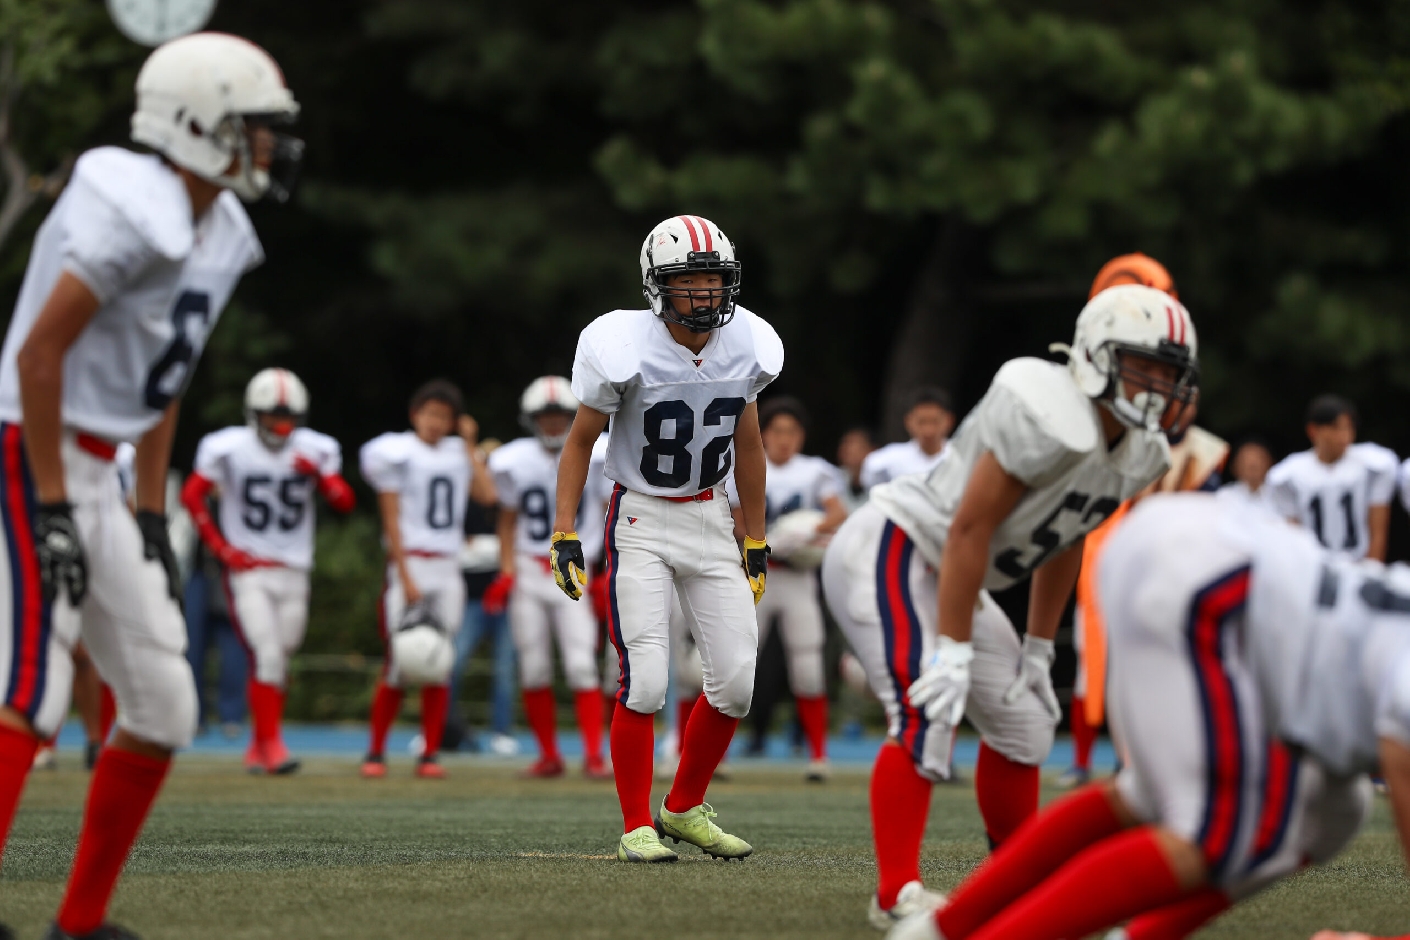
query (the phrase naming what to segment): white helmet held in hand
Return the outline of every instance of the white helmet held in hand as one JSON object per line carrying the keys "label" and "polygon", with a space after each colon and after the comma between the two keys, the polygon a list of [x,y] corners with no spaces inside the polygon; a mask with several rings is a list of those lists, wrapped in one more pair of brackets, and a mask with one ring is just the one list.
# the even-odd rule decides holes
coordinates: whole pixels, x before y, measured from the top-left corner
{"label": "white helmet held in hand", "polygon": [[304,385],[294,373],[282,368],[267,368],[256,374],[247,385],[244,401],[246,421],[265,445],[275,450],[282,448],[296,427],[304,423],[309,405],[309,395]]}
{"label": "white helmet held in hand", "polygon": [[137,106],[131,122],[131,139],[156,150],[177,166],[233,191],[245,201],[254,201],[268,195],[277,202],[286,201],[303,151],[303,142],[286,135],[274,135],[274,149],[269,170],[256,166],[251,139],[253,127],[291,123],[300,110],[276,62],[263,49],[244,39],[223,33],[204,32],[173,39],[152,51],[139,73],[136,84]]}
{"label": "white helmet held in hand", "polygon": [[[720,328],[733,318],[740,285],[741,268],[733,245],[714,223],[699,216],[681,215],[662,221],[650,233],[643,244],[640,257],[644,293],[653,314],[684,326],[693,332],[701,333]],[[688,290],[669,286],[666,281],[672,276],[688,273],[720,274],[722,286],[709,291],[699,288]],[[671,301],[672,297],[689,299],[692,305],[690,314],[682,314]]]}
{"label": "white helmet held in hand", "polygon": [[[570,380],[561,376],[543,376],[531,383],[520,398],[520,420],[525,430],[532,434],[548,449],[554,451],[561,450],[566,442],[571,421],[579,406],[579,401],[572,393]],[[568,422],[559,433],[547,433],[537,419],[542,416],[555,413],[568,415]]]}
{"label": "white helmet held in hand", "polygon": [[[1079,314],[1072,346],[1054,344],[1051,349],[1068,353],[1070,372],[1082,392],[1102,403],[1118,420],[1129,427],[1157,431],[1178,425],[1182,414],[1195,401],[1198,378],[1197,337],[1191,318],[1185,307],[1166,292],[1142,285],[1119,285],[1098,293]],[[1174,376],[1169,382],[1133,368],[1133,360],[1161,363],[1170,367]]]}
{"label": "white helmet held in hand", "polygon": [[821,566],[829,538],[818,534],[818,528],[826,519],[825,513],[816,510],[798,509],[780,516],[768,529],[768,538],[771,550],[771,557],[800,570],[812,570]]}
{"label": "white helmet held in hand", "polygon": [[393,660],[400,678],[414,685],[440,685],[448,681],[452,667],[454,654],[451,642],[444,628],[426,601],[408,606],[391,640]]}

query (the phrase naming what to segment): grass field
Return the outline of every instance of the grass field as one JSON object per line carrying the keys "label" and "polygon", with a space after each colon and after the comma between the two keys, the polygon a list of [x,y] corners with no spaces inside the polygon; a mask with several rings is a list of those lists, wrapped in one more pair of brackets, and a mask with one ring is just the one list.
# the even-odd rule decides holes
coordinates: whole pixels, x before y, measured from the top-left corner
{"label": "grass field", "polygon": [[[684,852],[676,866],[620,865],[613,855],[620,820],[611,786],[580,781],[520,782],[509,768],[451,759],[448,782],[413,781],[403,760],[384,781],[362,782],[349,760],[316,760],[299,777],[252,780],[227,758],[191,757],[180,762],[121,883],[112,915],[147,938],[611,937],[615,940],[706,937],[876,938],[863,919],[872,879],[864,771],[842,772],[826,786],[807,785],[792,770],[742,768],[709,795],[726,827],[756,845],[755,857],[731,864]],[[1399,933],[1410,924],[1410,899],[1386,808],[1381,800],[1372,823],[1347,854],[1330,867],[1289,881],[1226,917],[1204,936],[1224,938],[1307,938],[1314,927],[1332,925]],[[0,913],[27,940],[37,936],[57,905],[78,828],[86,775],[77,769],[34,774],[4,859]],[[927,882],[948,889],[981,859],[985,849],[971,791],[961,786],[937,788],[926,843]]]}

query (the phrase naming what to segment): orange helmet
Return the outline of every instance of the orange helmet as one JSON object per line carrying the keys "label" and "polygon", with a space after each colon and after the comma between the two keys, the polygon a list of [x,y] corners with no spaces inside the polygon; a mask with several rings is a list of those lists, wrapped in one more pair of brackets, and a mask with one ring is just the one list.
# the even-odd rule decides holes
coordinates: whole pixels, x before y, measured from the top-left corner
{"label": "orange helmet", "polygon": [[1178,293],[1172,278],[1163,264],[1146,255],[1138,252],[1115,257],[1101,268],[1093,282],[1089,295],[1089,300],[1107,288],[1125,284],[1138,284],[1158,289],[1178,300]]}

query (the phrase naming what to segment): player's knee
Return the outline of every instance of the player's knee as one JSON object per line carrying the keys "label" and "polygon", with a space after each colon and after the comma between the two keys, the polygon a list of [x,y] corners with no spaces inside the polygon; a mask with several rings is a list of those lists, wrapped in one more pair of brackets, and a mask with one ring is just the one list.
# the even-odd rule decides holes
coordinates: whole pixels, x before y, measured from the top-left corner
{"label": "player's knee", "polygon": [[257,652],[255,665],[256,675],[256,680],[261,683],[278,687],[283,687],[285,681],[287,669],[287,660],[282,650],[274,649]]}
{"label": "player's knee", "polygon": [[1046,760],[1054,742],[1054,729],[1050,727],[1028,727],[1011,729],[1011,733],[994,736],[992,740],[986,737],[985,742],[1005,758],[1016,763],[1030,765],[1041,765]]}
{"label": "player's knee", "polygon": [[164,652],[145,662],[141,685],[129,691],[126,702],[119,698],[119,724],[124,730],[143,741],[174,750],[188,747],[194,738],[198,717],[198,698],[193,675],[184,657]]}
{"label": "player's knee", "polygon": [[753,684],[753,670],[746,674],[738,673],[717,684],[712,689],[710,683],[706,683],[705,696],[710,705],[723,714],[732,718],[742,718],[747,715],[752,704]]}
{"label": "player's knee", "polygon": [[826,694],[826,684],[821,649],[790,657],[789,673],[791,689],[794,695],[801,698],[813,698]]}
{"label": "player's knee", "polygon": [[667,688],[665,670],[645,676],[632,675],[623,683],[628,686],[627,707],[644,714],[652,714],[664,707]]}
{"label": "player's knee", "polygon": [[552,675],[551,662],[546,656],[536,655],[520,656],[520,676],[521,686],[526,689],[538,689],[546,687],[552,684]]}
{"label": "player's knee", "polygon": [[590,652],[585,655],[566,657],[564,664],[565,678],[569,687],[574,690],[578,691],[596,688],[598,684],[598,678],[595,660]]}

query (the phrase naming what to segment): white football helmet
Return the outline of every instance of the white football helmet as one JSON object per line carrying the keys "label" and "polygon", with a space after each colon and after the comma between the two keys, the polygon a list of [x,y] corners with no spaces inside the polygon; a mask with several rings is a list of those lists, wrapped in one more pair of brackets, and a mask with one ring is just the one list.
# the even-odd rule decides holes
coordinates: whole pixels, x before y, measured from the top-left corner
{"label": "white football helmet", "polygon": [[826,519],[825,513],[816,510],[800,509],[781,515],[768,529],[768,538],[772,556],[798,570],[813,570],[821,566],[829,538],[818,534],[818,528]]}
{"label": "white football helmet", "polygon": [[414,685],[441,685],[449,680],[455,654],[444,627],[425,601],[408,606],[391,640],[392,654],[399,676]]}
{"label": "white football helmet", "polygon": [[[1197,336],[1188,310],[1169,294],[1155,288],[1130,284],[1111,287],[1093,297],[1079,315],[1072,345],[1054,344],[1050,349],[1068,354],[1070,371],[1082,392],[1102,403],[1123,425],[1155,431],[1178,425],[1181,415],[1195,399],[1198,379]],[[1174,382],[1159,381],[1129,368],[1131,357],[1166,363],[1176,369]]]}
{"label": "white football helmet", "polygon": [[580,401],[572,394],[570,380],[560,376],[543,376],[531,383],[520,398],[520,421],[524,428],[533,435],[548,449],[554,451],[562,450],[568,436],[568,431],[553,435],[545,434],[536,419],[541,415],[552,412],[566,413],[571,419],[576,413]]}
{"label": "white football helmet", "polygon": [[[708,332],[723,326],[733,318],[740,286],[741,266],[736,258],[734,246],[715,224],[698,216],[681,215],[661,222],[650,233],[643,244],[640,257],[644,294],[653,313],[698,333]],[[721,274],[722,288],[707,292],[700,289],[687,290],[668,287],[665,282],[670,276],[688,272],[708,272]],[[681,315],[669,301],[671,297],[691,298],[692,313]]]}
{"label": "white football helmet", "polygon": [[241,37],[205,31],[166,42],[151,53],[139,73],[136,84],[137,106],[131,122],[131,139],[154,149],[177,165],[233,191],[245,201],[255,201],[266,195],[279,202],[286,201],[303,151],[303,141],[277,134],[271,169],[256,168],[251,150],[251,126],[290,123],[300,111],[276,62],[262,49]]}
{"label": "white football helmet", "polygon": [[[303,423],[309,407],[309,395],[301,380],[289,370],[278,368],[268,368],[259,372],[250,380],[245,391],[244,408],[247,422],[264,444],[274,450],[281,449],[287,442],[294,429]],[[272,427],[260,420],[261,416],[272,416],[275,420]]]}

